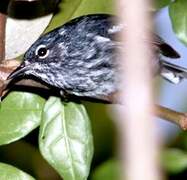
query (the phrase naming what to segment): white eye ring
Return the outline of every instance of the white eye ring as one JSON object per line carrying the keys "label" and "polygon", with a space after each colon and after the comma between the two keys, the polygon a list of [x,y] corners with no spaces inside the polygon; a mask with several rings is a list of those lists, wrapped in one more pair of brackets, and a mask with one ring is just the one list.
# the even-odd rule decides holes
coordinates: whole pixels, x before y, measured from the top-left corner
{"label": "white eye ring", "polygon": [[36,48],[35,53],[35,55],[39,57],[40,59],[44,59],[45,58],[49,55],[49,51],[46,47],[45,45],[40,45]]}

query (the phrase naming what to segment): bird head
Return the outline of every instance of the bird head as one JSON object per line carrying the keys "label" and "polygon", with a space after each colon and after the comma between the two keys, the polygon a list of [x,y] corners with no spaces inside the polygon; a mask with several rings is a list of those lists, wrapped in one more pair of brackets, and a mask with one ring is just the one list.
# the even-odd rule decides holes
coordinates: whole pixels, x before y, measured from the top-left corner
{"label": "bird head", "polygon": [[55,66],[60,66],[59,64],[61,61],[63,52],[62,47],[63,49],[63,39],[59,33],[60,31],[56,29],[47,34],[40,37],[27,51],[24,56],[23,61],[19,67],[9,75],[8,79],[13,79],[20,78],[30,75],[28,76],[33,76],[44,81],[48,83],[50,73],[54,73],[51,71],[55,71]]}

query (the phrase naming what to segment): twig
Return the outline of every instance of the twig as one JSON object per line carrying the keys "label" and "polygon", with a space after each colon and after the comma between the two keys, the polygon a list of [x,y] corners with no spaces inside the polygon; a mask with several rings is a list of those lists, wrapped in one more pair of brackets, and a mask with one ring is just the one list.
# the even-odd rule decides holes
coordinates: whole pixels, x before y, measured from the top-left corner
{"label": "twig", "polygon": [[5,55],[5,33],[6,19],[6,15],[0,13],[0,64],[3,59],[4,61]]}
{"label": "twig", "polygon": [[187,130],[187,113],[184,113],[178,112],[174,110],[172,110],[168,108],[162,106],[158,106],[158,104],[155,108],[155,114],[161,118],[169,121],[176,124],[184,130]]}

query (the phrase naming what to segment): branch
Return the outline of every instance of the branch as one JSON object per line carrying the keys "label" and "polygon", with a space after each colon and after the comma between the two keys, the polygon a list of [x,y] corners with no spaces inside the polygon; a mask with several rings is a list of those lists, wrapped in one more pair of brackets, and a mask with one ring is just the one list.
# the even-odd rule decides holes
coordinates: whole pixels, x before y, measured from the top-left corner
{"label": "branch", "polygon": [[6,15],[0,13],[0,64],[5,57],[5,33],[6,19]]}
{"label": "branch", "polygon": [[161,106],[158,106],[158,104],[155,108],[155,115],[156,115],[161,118],[169,121],[176,124],[184,130],[187,130],[187,113],[184,113],[178,112],[174,110]]}

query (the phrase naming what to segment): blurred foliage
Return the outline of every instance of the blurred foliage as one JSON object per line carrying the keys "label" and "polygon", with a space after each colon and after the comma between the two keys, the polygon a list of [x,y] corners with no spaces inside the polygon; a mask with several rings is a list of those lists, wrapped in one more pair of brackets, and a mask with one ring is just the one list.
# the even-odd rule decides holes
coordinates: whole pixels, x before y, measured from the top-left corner
{"label": "blurred foliage", "polygon": [[97,104],[85,102],[86,103],[84,103],[87,109],[89,116],[91,120],[92,129],[93,133],[94,143],[94,152],[93,165],[94,167],[101,163],[101,162],[106,160],[106,159],[110,158],[115,155],[116,150],[117,146],[116,141],[116,128],[115,124],[112,120],[110,116],[110,109],[112,105],[108,105],[108,106],[101,104]]}
{"label": "blurred foliage", "polygon": [[110,13],[110,15],[113,11],[114,6],[112,0],[87,0],[89,1],[81,0],[63,0],[58,7],[59,9],[59,13],[55,14],[53,18],[45,32],[47,32],[63,24],[76,17],[83,15],[95,13]]}
{"label": "blurred foliage", "polygon": [[156,7],[159,9],[160,8],[164,8],[162,7],[168,6],[169,10],[169,13],[173,29],[177,37],[180,41],[186,45],[187,45],[187,19],[187,15],[186,11],[187,7],[187,1],[185,0],[174,0],[176,1],[168,0],[155,0]]}
{"label": "blurred foliage", "polygon": [[[107,110],[111,107],[102,104],[98,104],[83,102],[88,112],[88,116],[83,105],[76,103],[71,103],[62,102],[60,98],[56,97],[52,97],[48,100],[43,98],[38,95],[24,92],[12,92],[0,103],[0,144],[5,146],[0,146],[0,161],[13,165],[30,174],[38,180],[59,180],[60,178],[56,171],[66,180],[73,179],[86,179],[89,173],[93,150],[92,136],[94,140],[94,156],[91,168],[90,180],[100,180],[104,179],[111,180],[118,180],[120,176],[120,166],[118,161],[114,159],[116,152],[116,129],[115,124],[108,115]],[[60,2],[52,20],[44,33],[49,31],[63,24],[73,18],[81,15],[95,13],[108,13],[113,14],[115,7],[112,0],[64,0]],[[177,139],[167,148],[162,151],[161,159],[163,169],[168,173],[169,177],[183,174],[187,169],[187,137],[186,133],[181,133]],[[174,31],[180,40],[186,44],[187,25],[186,20],[187,15],[186,8],[187,4],[186,0],[178,0],[174,1],[168,0],[155,0],[157,10],[168,5]],[[14,179],[14,177],[19,177],[16,179],[32,179],[30,176],[12,166],[0,163],[0,179]],[[39,149],[38,146],[38,131],[40,131],[39,136]],[[25,140],[15,141],[24,137]],[[40,147],[41,155],[39,152]]]}
{"label": "blurred foliage", "polygon": [[[18,141],[5,146],[1,146],[0,151],[1,157],[1,161],[5,162],[6,163],[10,163],[18,168],[19,168],[28,173],[31,174],[38,180],[44,179],[45,180],[60,180],[60,178],[56,173],[52,167],[50,167],[48,163],[44,160],[35,144],[31,144],[31,140],[28,140],[28,137],[33,139],[38,132],[36,129],[35,131],[30,134],[27,137],[27,139]],[[36,141],[36,140],[37,139],[33,140]]]}
{"label": "blurred foliage", "polygon": [[172,2],[169,7],[169,13],[170,15],[173,28],[173,29],[180,41],[187,45],[187,15],[186,11],[187,7],[187,1],[185,0],[177,0],[173,2]]}
{"label": "blurred foliage", "polygon": [[121,173],[119,172],[121,172],[120,168],[120,164],[119,161],[118,161],[114,159],[110,159],[103,163],[94,170],[91,177],[91,180],[105,180],[103,179],[112,180],[119,180],[120,178]]}
{"label": "blurred foliage", "polygon": [[169,5],[172,1],[170,0],[155,0],[154,2],[157,10],[158,9],[159,9]]}
{"label": "blurred foliage", "polygon": [[165,169],[166,170],[171,173],[179,173],[187,168],[187,152],[185,152],[179,149],[174,148],[170,148],[165,150],[162,152],[162,164]]}

